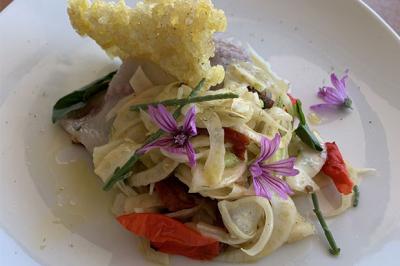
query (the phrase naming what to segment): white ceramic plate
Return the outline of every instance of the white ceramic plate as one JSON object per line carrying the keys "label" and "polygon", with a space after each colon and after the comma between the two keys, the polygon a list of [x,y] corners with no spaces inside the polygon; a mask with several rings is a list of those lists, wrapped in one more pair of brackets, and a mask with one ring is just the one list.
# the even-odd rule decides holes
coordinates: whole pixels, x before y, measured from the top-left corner
{"label": "white ceramic plate", "polygon": [[[50,113],[52,105],[60,96],[114,68],[115,64],[90,39],[82,39],[71,29],[66,13],[65,1],[15,1],[0,14],[0,122],[1,126],[0,153],[1,182],[0,187],[0,265],[147,265],[136,249],[136,240],[116,223],[109,212],[112,195],[101,190],[100,182],[91,172],[85,153],[72,147],[62,130],[50,124]],[[252,45],[271,62],[275,71],[292,82],[292,91],[302,98],[306,106],[316,102],[315,91],[334,69],[340,72],[349,67],[351,79],[349,92],[355,103],[355,109],[351,114],[319,128],[326,140],[336,140],[347,159],[357,166],[375,167],[379,175],[364,180],[361,186],[361,199],[360,206],[329,222],[342,249],[341,257],[335,258],[328,255],[325,239],[321,233],[298,243],[288,245],[256,265],[399,265],[395,258],[400,250],[400,177],[400,125],[400,41],[393,31],[369,9],[360,2],[343,0],[337,1],[306,0],[290,1],[243,0],[239,1],[216,1],[216,5],[224,9],[229,19],[229,32]],[[186,265],[190,262],[183,258],[173,258],[173,265]],[[201,265],[197,262],[190,261],[191,265]],[[312,219],[311,206],[308,215]],[[71,152],[79,158],[70,157]]]}

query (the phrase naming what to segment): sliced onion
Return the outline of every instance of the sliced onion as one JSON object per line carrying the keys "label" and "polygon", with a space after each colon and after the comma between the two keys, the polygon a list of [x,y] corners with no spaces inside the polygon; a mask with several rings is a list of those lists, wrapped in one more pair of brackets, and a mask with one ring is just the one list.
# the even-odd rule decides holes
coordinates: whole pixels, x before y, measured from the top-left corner
{"label": "sliced onion", "polygon": [[200,209],[200,205],[199,205],[192,208],[187,209],[183,209],[175,212],[165,214],[166,216],[177,219],[187,219],[194,216],[199,209]]}
{"label": "sliced onion", "polygon": [[217,258],[217,260],[232,263],[240,263],[253,262],[258,260],[270,254],[282,245],[287,241],[291,232],[296,219],[297,211],[295,206],[293,202],[290,198],[286,200],[276,196],[274,196],[271,201],[272,208],[273,212],[273,228],[272,233],[269,240],[261,252],[254,256],[250,256],[241,250],[236,248],[229,248]]}
{"label": "sliced onion", "polygon": [[282,94],[286,94],[289,88],[289,83],[281,78],[274,72],[272,70],[270,64],[263,59],[250,45],[248,47],[250,54],[251,59],[256,66],[264,70],[265,74],[266,74],[268,79],[274,86],[270,86],[269,89],[273,94],[277,95]]}
{"label": "sliced onion", "polygon": [[138,67],[132,77],[130,78],[129,83],[133,89],[136,93],[139,93],[153,86],[153,84],[146,75],[143,70],[141,66],[138,66]]}
{"label": "sliced onion", "polygon": [[138,193],[132,188],[125,184],[124,180],[122,180],[118,182],[117,181],[116,185],[119,190],[124,194],[129,197],[138,195]]}
{"label": "sliced onion", "polygon": [[191,168],[186,165],[182,164],[180,164],[176,169],[174,173],[175,176],[183,183],[190,188],[191,184],[192,178]]}
{"label": "sliced onion", "polygon": [[210,141],[208,136],[200,135],[196,136],[191,139],[191,142],[194,148],[209,147],[210,145]]}
{"label": "sliced onion", "polygon": [[134,174],[130,177],[128,179],[128,184],[131,186],[135,187],[148,185],[162,180],[170,175],[178,165],[179,163],[169,158],[165,158],[159,163],[155,166],[144,171]]}
{"label": "sliced onion", "polygon": [[93,154],[93,163],[95,166],[99,164],[107,154],[117,147],[124,142],[122,141],[124,140],[115,140],[117,141],[112,141],[102,146],[94,147]]}
{"label": "sliced onion", "polygon": [[[274,225],[273,211],[269,202],[266,198],[255,196],[251,196],[242,198],[232,202],[225,201],[220,201],[218,205],[224,224],[231,235],[232,235],[240,239],[253,240],[244,244],[243,243],[241,250],[245,253],[251,256],[254,256],[262,251],[270,238]],[[257,227],[261,225],[261,229],[259,231]]]}
{"label": "sliced onion", "polygon": [[[289,177],[288,176],[286,180],[291,189],[298,192],[305,192],[306,187],[312,187],[314,191],[318,191],[319,187],[314,181],[313,179],[320,171],[325,163],[327,156],[327,154],[323,140],[319,139],[320,144],[324,147],[324,150],[320,152],[314,150],[307,146],[303,143],[299,143],[297,148],[300,150],[299,154],[297,155],[294,168],[299,170],[299,174],[295,176]],[[320,136],[317,133],[316,136]]]}
{"label": "sliced onion", "polygon": [[129,96],[122,98],[109,112],[106,117],[106,120],[109,120],[115,117],[124,111],[127,111],[131,105],[142,103],[144,103],[154,101],[154,99],[160,92],[165,86],[163,85],[161,86],[155,86],[151,88],[146,89],[146,90],[139,94],[132,94]]}
{"label": "sliced onion", "polygon": [[238,245],[243,243],[247,241],[246,239],[241,239],[232,237],[231,235],[227,233],[224,229],[208,224],[201,222],[197,222],[199,223],[194,223],[186,224],[189,226],[199,232],[203,235],[217,240],[222,243],[224,243],[230,245]]}
{"label": "sliced onion", "polygon": [[249,196],[254,195],[254,191],[247,188],[239,185],[237,184],[232,184],[232,185],[217,189],[213,190],[207,190],[199,191],[199,192],[202,196],[220,200],[234,200],[244,196]]}
{"label": "sliced onion", "polygon": [[126,199],[124,205],[124,212],[128,214],[134,212],[139,208],[143,209],[164,207],[156,192],[151,195],[147,193],[145,193],[139,195],[127,198]]}
{"label": "sliced onion", "polygon": [[[180,163],[188,163],[189,161],[188,156],[185,154],[180,154],[171,152],[161,149],[161,154],[165,155],[164,156],[169,158]],[[195,156],[196,160],[208,157],[209,153],[209,149],[205,150],[195,154],[197,155]]]}
{"label": "sliced onion", "polygon": [[219,183],[222,177],[224,169],[225,146],[224,143],[224,131],[222,127],[221,122],[217,114],[213,112],[207,112],[207,114],[204,114],[201,119],[206,126],[209,133],[210,145],[210,150],[209,155],[204,166],[204,170],[203,177],[209,186],[211,186]]}
{"label": "sliced onion", "polygon": [[142,121],[138,113],[128,110],[120,113],[116,118],[113,123],[112,134],[112,138],[115,139],[121,138],[122,135],[130,128],[134,127],[140,123],[142,122]]}
{"label": "sliced onion", "polygon": [[148,132],[151,133],[156,132],[158,129],[159,128],[155,125],[150,116],[148,113],[141,109],[140,110],[140,118]]}
{"label": "sliced onion", "polygon": [[[189,191],[192,193],[200,192],[210,190],[214,190],[222,188],[231,186],[235,182],[241,178],[245,172],[247,168],[245,161],[241,161],[233,167],[224,169],[222,176],[219,183],[214,184],[210,185],[208,181],[204,179],[205,173],[205,168],[202,163],[197,163],[197,165],[191,168],[190,176],[190,180]],[[186,170],[185,175],[189,174]]]}
{"label": "sliced onion", "polygon": [[117,167],[120,167],[125,164],[134,153],[139,146],[138,144],[129,140],[124,140],[121,144],[114,148],[105,156],[100,161],[96,159],[96,163],[94,166],[94,171],[104,182],[108,182],[107,181],[114,172]]}
{"label": "sliced onion", "polygon": [[147,134],[148,132],[143,123],[139,122],[138,124],[133,125],[122,132],[117,135],[119,136],[117,136],[112,135],[111,137],[112,139],[123,138],[131,139],[133,141],[139,143],[143,143],[147,137]]}
{"label": "sliced onion", "polygon": [[115,216],[119,216],[125,214],[124,205],[127,197],[122,193],[118,193],[115,198],[113,204],[111,208],[111,211]]}

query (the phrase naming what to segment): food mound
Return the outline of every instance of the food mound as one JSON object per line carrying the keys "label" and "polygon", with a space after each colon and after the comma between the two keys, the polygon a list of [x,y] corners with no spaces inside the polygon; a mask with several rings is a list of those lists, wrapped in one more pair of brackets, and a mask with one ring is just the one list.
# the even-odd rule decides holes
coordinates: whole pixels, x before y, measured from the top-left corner
{"label": "food mound", "polygon": [[[72,25],[80,35],[92,38],[111,56],[118,57],[123,61],[119,69],[63,97],[54,105],[52,120],[59,123],[71,137],[74,143],[83,145],[93,157],[94,172],[103,180],[105,192],[114,188],[118,191],[112,210],[121,226],[141,238],[141,249],[148,260],[162,264],[169,264],[169,255],[180,255],[199,260],[216,260],[233,263],[253,262],[267,256],[282,246],[315,234],[314,224],[304,212],[299,211],[297,199],[308,197],[312,200],[315,216],[321,224],[333,255],[339,255],[340,251],[324,219],[341,213],[358,203],[360,175],[366,171],[351,167],[343,158],[336,142],[325,142],[319,134],[309,126],[300,100],[289,93],[289,83],[275,74],[268,63],[249,46],[245,46],[233,38],[213,34],[225,30],[227,22],[223,11],[216,9],[209,0],[156,0],[140,2],[133,8],[127,6],[123,0],[116,3],[101,1],[69,0],[68,11]],[[344,77],[331,76],[333,87],[324,86],[317,95],[326,102],[311,108],[350,108],[352,103],[346,92],[347,71]],[[334,192],[341,202],[329,210],[319,204],[318,197],[329,198],[324,191]]]}

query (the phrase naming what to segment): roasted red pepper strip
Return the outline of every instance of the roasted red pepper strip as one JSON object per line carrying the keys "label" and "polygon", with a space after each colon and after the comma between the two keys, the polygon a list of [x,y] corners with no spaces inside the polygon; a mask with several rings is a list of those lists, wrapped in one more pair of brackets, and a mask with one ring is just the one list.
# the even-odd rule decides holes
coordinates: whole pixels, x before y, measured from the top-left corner
{"label": "roasted red pepper strip", "polygon": [[295,105],[297,101],[298,100],[291,95],[292,94],[287,93],[287,94],[291,101],[292,105]]}
{"label": "roasted red pepper strip", "polygon": [[173,212],[194,207],[196,206],[196,200],[200,200],[198,194],[188,194],[188,187],[177,179],[177,178],[173,176],[167,178],[160,181],[155,184],[155,190],[159,196],[160,200],[161,200],[168,210]]}
{"label": "roasted red pepper strip", "polygon": [[224,141],[232,144],[232,150],[233,152],[239,159],[244,160],[245,150],[246,152],[246,146],[249,145],[250,141],[248,137],[230,128],[224,128]]}
{"label": "roasted red pepper strip", "polygon": [[127,229],[136,235],[148,239],[153,247],[159,251],[170,254],[180,255],[199,260],[210,260],[219,255],[220,251],[220,243],[212,238],[206,237],[197,232],[178,221],[161,214],[151,213],[132,213],[134,214],[125,215],[117,217],[117,220]]}
{"label": "roasted red pepper strip", "polygon": [[328,176],[331,177],[338,191],[343,194],[346,195],[351,193],[354,184],[350,178],[346,165],[343,159],[338,147],[335,142],[331,143],[325,143],[327,150],[327,159],[321,171]]}

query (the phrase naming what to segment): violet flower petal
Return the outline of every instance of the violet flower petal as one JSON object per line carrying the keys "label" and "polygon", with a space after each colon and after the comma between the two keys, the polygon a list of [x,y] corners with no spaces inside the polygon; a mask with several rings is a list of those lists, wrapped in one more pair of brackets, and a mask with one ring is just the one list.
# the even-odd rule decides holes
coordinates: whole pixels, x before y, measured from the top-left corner
{"label": "violet flower petal", "polygon": [[267,159],[273,155],[279,147],[280,139],[281,139],[279,134],[277,133],[274,138],[271,141],[267,139],[269,138],[262,137],[261,142],[260,153],[258,157],[254,162],[254,163],[258,163]]}
{"label": "violet flower petal", "polygon": [[249,170],[253,178],[253,183],[254,189],[257,195],[271,199],[271,191],[275,191],[281,198],[287,199],[289,194],[293,193],[288,184],[283,180],[273,175],[277,174],[289,176],[297,175],[299,171],[293,168],[295,161],[294,157],[272,163],[265,163],[264,161],[273,155],[279,147],[280,139],[280,135],[277,133],[272,141],[264,137],[261,140],[261,145],[260,154],[254,162],[250,165]]}
{"label": "violet flower petal", "polygon": [[145,153],[155,148],[166,148],[170,147],[173,142],[173,138],[170,136],[165,136],[167,137],[162,137],[151,142],[143,146],[138,152],[141,153]]}
{"label": "violet flower petal", "polygon": [[197,135],[197,130],[195,122],[196,122],[195,117],[195,108],[194,106],[190,108],[186,114],[185,117],[183,124],[183,131],[190,136],[194,136]]}
{"label": "violet flower petal", "polygon": [[310,106],[310,110],[311,109],[314,111],[318,112],[332,110],[336,110],[340,108],[340,106],[336,104],[326,103],[322,103],[324,104],[318,104]]}
{"label": "violet flower petal", "polygon": [[348,68],[340,80],[334,72],[330,76],[333,87],[327,86],[320,88],[317,94],[319,98],[320,98],[327,104],[319,104],[311,106],[311,109],[318,112],[332,110],[336,110],[339,108],[333,108],[335,104],[337,107],[344,108],[342,107],[351,108],[352,103],[346,92],[346,81],[348,77]]}
{"label": "violet flower petal", "polygon": [[265,197],[270,200],[272,197],[272,195],[269,188],[267,183],[264,179],[264,178],[260,176],[258,177],[254,177],[253,180],[253,184],[256,195],[259,196]]}
{"label": "violet flower petal", "polygon": [[322,99],[328,103],[342,104],[345,98],[340,95],[340,94],[336,89],[329,87],[325,87],[324,90],[325,90],[325,94]]}
{"label": "violet flower petal", "polygon": [[337,76],[333,73],[331,75],[331,82],[336,89],[338,91],[342,98],[346,98],[347,96],[347,94],[345,90],[346,86],[346,80],[348,77],[347,73],[348,71],[347,69],[345,72],[345,75],[339,80]]}
{"label": "violet flower petal", "polygon": [[173,133],[177,131],[178,129],[176,120],[173,117],[163,105],[158,105],[157,107],[149,106],[148,111],[149,114],[153,121],[164,131],[169,133]]}
{"label": "violet flower petal", "polygon": [[291,157],[291,158],[283,160],[278,161],[273,163],[269,163],[261,166],[262,169],[267,172],[285,176],[294,176],[298,174],[300,172],[296,169],[294,169],[294,164],[296,159],[295,157]]}
{"label": "violet flower petal", "polygon": [[335,89],[333,88],[328,86],[324,86],[321,88],[319,88],[317,95],[319,98],[323,99],[326,95],[326,89],[329,88]]}
{"label": "violet flower petal", "polygon": [[265,197],[269,199],[271,199],[272,195],[271,191],[273,191],[278,194],[281,198],[286,199],[288,198],[288,195],[293,193],[289,186],[288,185],[285,181],[279,178],[273,176],[267,175],[268,176],[263,175],[258,177],[253,178],[253,184],[256,195]]}
{"label": "violet flower petal", "polygon": [[192,168],[193,167],[196,165],[196,156],[195,151],[191,143],[189,141],[185,146],[187,155],[189,160],[189,164]]}
{"label": "violet flower petal", "polygon": [[179,154],[186,154],[186,149],[182,147],[179,147],[173,146],[172,142],[170,146],[168,146],[162,147],[162,149],[170,153]]}
{"label": "violet flower petal", "polygon": [[288,195],[293,194],[292,190],[290,188],[287,183],[283,180],[279,178],[274,176],[270,176],[269,178],[265,179],[265,180],[274,191],[278,193],[278,194],[281,198],[286,199],[288,198]]}
{"label": "violet flower petal", "polygon": [[259,165],[258,163],[254,163],[250,165],[249,170],[252,176],[254,177],[258,177],[262,175],[263,173],[262,169]]}

